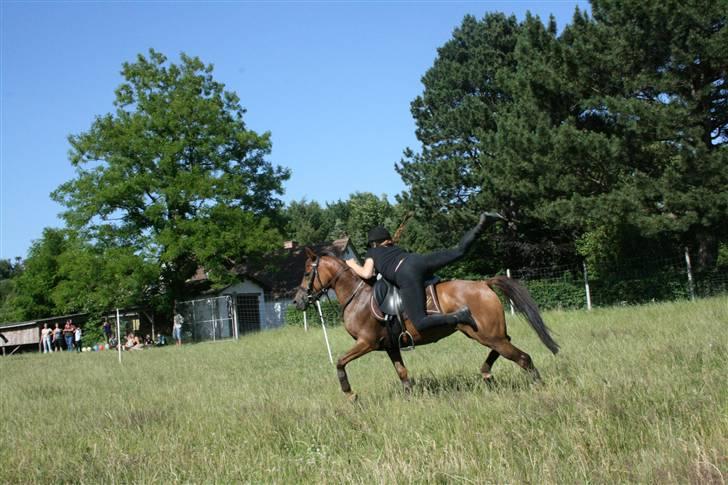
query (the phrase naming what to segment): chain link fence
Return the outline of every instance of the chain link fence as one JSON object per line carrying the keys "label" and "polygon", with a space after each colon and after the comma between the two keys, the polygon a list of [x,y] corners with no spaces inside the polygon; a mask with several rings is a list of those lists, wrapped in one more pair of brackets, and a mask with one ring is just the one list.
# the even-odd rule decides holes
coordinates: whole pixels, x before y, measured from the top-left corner
{"label": "chain link fence", "polygon": [[183,316],[182,336],[184,341],[190,341],[194,342],[235,338],[247,333],[279,327],[285,323],[286,308],[289,302],[275,297],[269,294],[257,293],[216,296],[179,302],[177,302],[176,310]]}
{"label": "chain link fence", "polygon": [[694,271],[688,253],[670,258],[636,259],[623,261],[608,270],[597,271],[589,268],[587,264],[560,266],[545,268],[512,269],[507,271],[508,275],[523,282],[541,308],[584,308],[643,303],[714,296],[728,293],[728,266],[719,266],[709,271]]}

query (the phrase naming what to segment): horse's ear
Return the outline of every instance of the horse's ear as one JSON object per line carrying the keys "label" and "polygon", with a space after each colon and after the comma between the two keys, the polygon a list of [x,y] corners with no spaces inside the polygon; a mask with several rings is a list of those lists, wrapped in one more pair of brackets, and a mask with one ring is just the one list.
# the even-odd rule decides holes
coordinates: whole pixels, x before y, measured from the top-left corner
{"label": "horse's ear", "polygon": [[305,251],[307,255],[310,259],[315,259],[317,258],[317,254],[309,247],[305,247]]}

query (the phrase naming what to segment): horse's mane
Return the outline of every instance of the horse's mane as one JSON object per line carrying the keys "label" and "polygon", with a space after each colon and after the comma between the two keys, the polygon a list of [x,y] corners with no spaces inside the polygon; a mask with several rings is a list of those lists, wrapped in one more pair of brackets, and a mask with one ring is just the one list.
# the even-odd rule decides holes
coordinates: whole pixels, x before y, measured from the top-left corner
{"label": "horse's mane", "polygon": [[340,261],[342,260],[340,256],[336,254],[333,250],[327,249],[320,251],[319,257],[320,256],[327,256],[332,257]]}

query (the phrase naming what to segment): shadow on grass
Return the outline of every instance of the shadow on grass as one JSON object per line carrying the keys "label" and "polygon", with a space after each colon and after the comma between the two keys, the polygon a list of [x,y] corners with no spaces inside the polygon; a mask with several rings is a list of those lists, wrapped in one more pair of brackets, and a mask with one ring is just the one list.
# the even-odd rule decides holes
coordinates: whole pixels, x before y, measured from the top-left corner
{"label": "shadow on grass", "polygon": [[525,391],[534,388],[538,386],[526,376],[506,376],[499,378],[494,378],[487,382],[483,381],[482,377],[475,375],[447,375],[443,376],[428,375],[417,378],[413,380],[412,397],[423,395],[445,395],[455,393],[504,392],[510,392]]}

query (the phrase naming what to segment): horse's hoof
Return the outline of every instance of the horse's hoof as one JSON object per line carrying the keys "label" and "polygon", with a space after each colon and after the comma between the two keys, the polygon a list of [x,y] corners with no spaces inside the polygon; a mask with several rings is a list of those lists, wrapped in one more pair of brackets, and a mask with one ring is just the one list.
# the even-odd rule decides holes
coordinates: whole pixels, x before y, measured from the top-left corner
{"label": "horse's hoof", "polygon": [[349,393],[347,397],[349,402],[352,403],[356,403],[358,400],[358,395],[355,393]]}
{"label": "horse's hoof", "polygon": [[489,372],[485,372],[481,375],[483,375],[483,380],[485,383],[489,385],[493,385],[495,382],[494,376]]}

